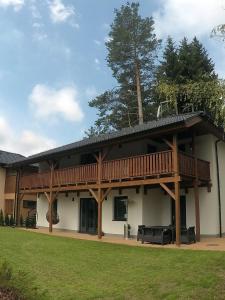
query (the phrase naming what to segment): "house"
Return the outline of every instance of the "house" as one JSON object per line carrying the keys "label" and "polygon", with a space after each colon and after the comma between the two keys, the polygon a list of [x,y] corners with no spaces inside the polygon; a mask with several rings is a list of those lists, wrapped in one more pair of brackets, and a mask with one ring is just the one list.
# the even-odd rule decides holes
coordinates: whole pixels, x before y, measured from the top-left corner
{"label": "house", "polygon": [[[171,116],[119,131],[90,138],[43,152],[15,162],[10,166],[18,170],[18,186],[16,202],[16,218],[20,215],[19,209],[21,200],[28,194],[37,195],[38,226],[48,227],[51,233],[52,227],[80,232],[98,234],[99,239],[104,234],[122,235],[124,230],[124,224],[128,223],[131,227],[131,234],[136,236],[138,225],[163,225],[176,224],[176,244],[180,245],[180,226],[195,226],[197,240],[200,240],[200,235],[222,236],[225,231],[225,186],[223,182],[225,174],[225,153],[224,134],[222,130],[214,125],[208,116],[201,112],[194,112],[180,115]],[[39,163],[38,171],[31,173],[26,171],[27,166]]]}
{"label": "house", "polygon": [[[14,206],[17,195],[16,191],[17,181],[17,169],[8,166],[14,163],[25,158],[25,157],[19,154],[15,153],[8,152],[0,150],[0,208],[3,212],[5,216],[6,214],[11,215],[15,215]],[[25,219],[31,207],[36,208],[36,196],[33,194],[26,194],[23,200],[20,204],[21,205],[20,209],[20,213]]]}

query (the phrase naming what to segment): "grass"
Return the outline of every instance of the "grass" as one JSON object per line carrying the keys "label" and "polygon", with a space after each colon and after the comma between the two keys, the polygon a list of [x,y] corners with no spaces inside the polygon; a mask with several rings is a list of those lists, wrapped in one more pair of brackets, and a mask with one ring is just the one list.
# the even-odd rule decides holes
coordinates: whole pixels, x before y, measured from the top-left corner
{"label": "grass", "polygon": [[47,290],[44,299],[62,299],[66,300],[79,299],[154,299],[224,299],[225,289],[225,252],[164,249],[146,248],[95,242],[43,235],[10,228],[0,228],[0,263],[6,260],[12,265],[14,272],[24,271],[31,276],[32,280],[27,282],[28,285],[34,285],[38,287],[40,292]]}

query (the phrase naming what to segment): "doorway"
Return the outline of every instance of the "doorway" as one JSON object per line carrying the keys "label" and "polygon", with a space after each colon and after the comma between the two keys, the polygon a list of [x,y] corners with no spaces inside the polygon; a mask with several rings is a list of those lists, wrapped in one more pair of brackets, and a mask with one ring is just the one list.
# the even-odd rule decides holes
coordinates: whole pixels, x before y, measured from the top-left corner
{"label": "doorway", "polygon": [[96,234],[97,232],[98,209],[97,203],[95,199],[93,198],[81,198],[80,201],[80,232],[83,233]]}

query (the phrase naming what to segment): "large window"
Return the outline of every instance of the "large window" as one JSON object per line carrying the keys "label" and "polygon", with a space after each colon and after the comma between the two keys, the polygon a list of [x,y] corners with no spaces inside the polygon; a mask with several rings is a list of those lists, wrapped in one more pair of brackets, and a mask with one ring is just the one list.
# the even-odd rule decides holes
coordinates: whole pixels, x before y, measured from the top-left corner
{"label": "large window", "polygon": [[127,221],[127,208],[128,200],[126,196],[119,196],[114,198],[114,221]]}

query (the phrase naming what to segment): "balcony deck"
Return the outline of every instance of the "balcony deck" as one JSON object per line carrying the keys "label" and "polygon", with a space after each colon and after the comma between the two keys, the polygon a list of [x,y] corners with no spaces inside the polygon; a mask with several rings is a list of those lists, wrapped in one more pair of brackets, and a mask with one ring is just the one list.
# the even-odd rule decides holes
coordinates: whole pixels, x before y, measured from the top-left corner
{"label": "balcony deck", "polygon": [[[105,161],[102,164],[100,175],[101,183],[117,183],[135,181],[141,180],[140,182],[147,178],[163,178],[176,176],[175,175],[173,160],[173,151],[169,150],[168,151],[158,152],[150,154],[134,156],[125,158]],[[76,186],[79,191],[79,185],[93,185],[98,183],[98,163],[82,165],[68,168],[53,170],[52,187],[57,188],[65,187],[69,190],[72,186]],[[47,172],[30,174],[21,176],[20,181],[20,192],[27,191],[38,190],[42,191],[50,186],[50,171]],[[180,152],[178,156],[179,160],[179,175],[190,180],[195,178],[195,159],[193,156]],[[206,161],[198,159],[197,162],[197,174],[199,181],[210,183],[210,163]]]}

